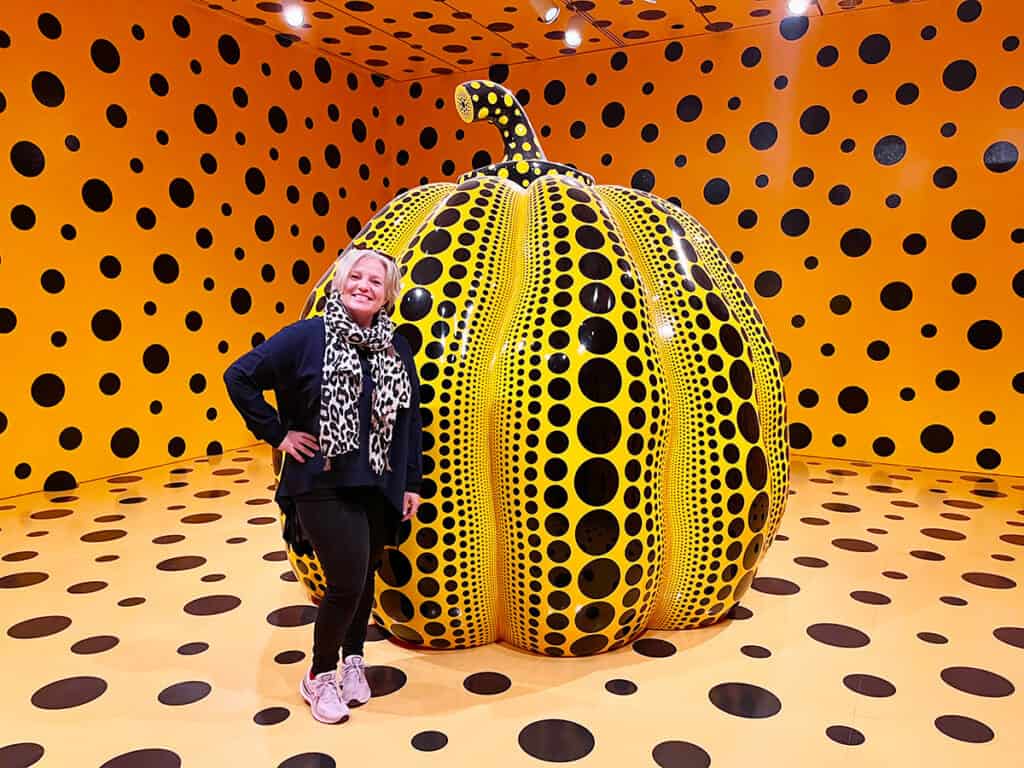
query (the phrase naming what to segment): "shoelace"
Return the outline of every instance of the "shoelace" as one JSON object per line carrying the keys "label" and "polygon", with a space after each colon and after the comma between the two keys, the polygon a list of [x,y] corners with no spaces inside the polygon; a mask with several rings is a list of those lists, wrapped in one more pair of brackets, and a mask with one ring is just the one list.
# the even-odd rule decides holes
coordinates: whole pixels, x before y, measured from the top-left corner
{"label": "shoelace", "polygon": [[328,703],[340,703],[340,698],[334,676],[327,677],[319,677],[315,678],[314,683],[318,698],[329,700]]}
{"label": "shoelace", "polygon": [[[345,662],[343,673],[343,686],[363,682],[365,679],[363,659],[359,658],[352,658]],[[356,679],[352,680],[353,676]]]}

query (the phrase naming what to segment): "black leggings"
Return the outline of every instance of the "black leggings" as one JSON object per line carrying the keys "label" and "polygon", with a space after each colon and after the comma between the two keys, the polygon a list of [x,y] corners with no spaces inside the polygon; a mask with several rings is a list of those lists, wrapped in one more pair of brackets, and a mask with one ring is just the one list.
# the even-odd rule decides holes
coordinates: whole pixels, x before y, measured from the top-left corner
{"label": "black leggings", "polygon": [[345,656],[362,655],[374,594],[374,574],[384,546],[384,526],[379,518],[381,510],[372,503],[372,497],[345,489],[319,488],[295,497],[296,509],[303,528],[312,544],[321,565],[326,581],[325,595],[320,604],[315,624],[312,669],[313,674],[334,670],[339,664],[339,648]]}

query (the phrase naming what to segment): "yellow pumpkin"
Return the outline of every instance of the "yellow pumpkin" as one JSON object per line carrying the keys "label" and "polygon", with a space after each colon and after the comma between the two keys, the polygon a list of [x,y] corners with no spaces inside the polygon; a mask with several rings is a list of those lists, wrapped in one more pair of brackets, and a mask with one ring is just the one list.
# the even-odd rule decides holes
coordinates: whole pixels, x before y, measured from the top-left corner
{"label": "yellow pumpkin", "polygon": [[[700,223],[678,207],[641,190],[595,184],[590,175],[545,159],[526,114],[509,91],[490,81],[470,81],[456,88],[456,105],[465,122],[488,121],[500,130],[506,148],[501,162],[466,173],[455,183],[426,184],[398,196],[370,220],[351,244],[390,254],[400,264],[405,282],[394,320],[413,348],[420,378],[424,436],[423,503],[416,518],[403,526],[401,547],[387,550],[377,584],[374,618],[379,626],[407,643],[430,648],[463,648],[499,641],[552,656],[593,654],[623,645],[647,628],[679,629],[709,625],[723,618],[744,594],[780,523],[789,487],[784,391],[777,356],[763,321],[729,261]],[[316,559],[289,552],[290,562],[315,602],[322,596],[323,580]],[[321,314],[332,271],[327,270],[308,299],[303,318]]]}

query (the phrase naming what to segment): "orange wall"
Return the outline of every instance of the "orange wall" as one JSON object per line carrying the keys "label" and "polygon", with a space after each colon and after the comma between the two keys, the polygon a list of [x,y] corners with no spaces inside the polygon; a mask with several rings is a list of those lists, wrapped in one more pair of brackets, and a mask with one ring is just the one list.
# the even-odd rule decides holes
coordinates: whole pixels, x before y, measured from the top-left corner
{"label": "orange wall", "polygon": [[[256,334],[268,335],[297,317],[308,290],[330,259],[377,207],[390,198],[372,142],[382,131],[382,89],[335,58],[329,63],[304,45],[282,49],[272,35],[186,3],[133,3],[115,0],[98,9],[91,4],[61,0],[42,5],[24,4],[0,21],[0,354],[4,361],[0,405],[0,496],[50,488],[253,442],[227,400],[220,374],[229,362],[249,348]],[[128,116],[123,128],[108,122],[108,105]],[[353,134],[361,120],[367,136],[361,143]],[[330,206],[323,217],[314,206]]]}
{"label": "orange wall", "polygon": [[[135,4],[114,0],[100,11],[62,0],[46,7],[60,21],[60,35],[33,10],[0,23],[0,29],[0,340],[4,369],[0,399],[0,496],[62,485],[252,442],[224,395],[220,372],[253,341],[297,317],[310,285],[353,231],[400,188],[455,177],[501,147],[493,127],[459,123],[450,94],[466,76],[382,85],[332,58],[328,83],[316,51],[301,44],[282,49],[271,35],[186,3]],[[1010,3],[986,3],[979,19],[960,21],[956,2],[933,0],[816,18],[800,36],[773,25],[684,39],[681,46],[657,43],[490,71],[514,91],[529,93],[528,109],[550,158],[580,166],[602,183],[639,184],[681,201],[732,255],[790,368],[786,380],[793,448],[814,454],[1024,475],[1024,439],[1015,424],[1024,382],[1021,310],[1024,222],[1019,213],[1021,122],[1022,51],[1007,39],[1017,19]],[[66,96],[58,106],[45,106],[33,93],[33,81],[42,70],[59,76]],[[174,178],[188,179],[196,199],[186,208],[174,203],[169,190]],[[762,122],[774,126],[778,139],[764,150],[751,146],[751,130]],[[204,134],[193,115],[200,103],[217,115],[217,130]],[[227,33],[239,46],[239,62],[227,63],[217,43]],[[246,170],[260,168],[267,188],[257,195],[246,188]],[[860,256],[845,255],[842,243],[865,242],[858,229],[870,234],[870,248]],[[125,109],[127,125],[115,129],[105,115],[112,102]],[[275,105],[288,115],[286,131],[273,131],[267,113]],[[260,215],[274,221],[274,237],[264,243],[254,229]],[[149,83],[154,72],[167,78],[169,93],[157,97]],[[144,361],[161,358],[157,344],[170,358],[165,371],[150,372]],[[331,206],[326,216],[317,215],[311,202],[321,191]],[[204,152],[216,156],[217,170],[208,175],[199,164]],[[904,240],[923,235],[925,250],[908,254]],[[728,182],[729,196],[717,203],[703,191],[722,188]],[[113,203],[101,213],[103,190],[92,178],[109,186]],[[144,207],[156,216],[151,229],[136,222]],[[186,38],[174,31],[177,13],[190,22]],[[112,42],[120,62],[111,73],[109,49],[96,39]],[[341,152],[337,169],[324,156],[331,143]],[[882,304],[903,295],[912,299],[902,310]],[[116,394],[102,393],[111,373],[120,381]],[[195,234],[205,227],[213,245],[200,247]],[[23,204],[34,211],[34,226],[24,227]],[[203,319],[195,332],[185,322],[193,311]],[[234,102],[233,89],[245,89],[247,107]],[[807,230],[782,231],[806,215]],[[299,203],[287,202],[289,184],[299,192]],[[43,99],[53,90],[38,79]]]}
{"label": "orange wall", "polygon": [[[572,163],[594,175],[598,183],[639,184],[666,198],[674,196],[711,231],[751,291],[784,358],[792,446],[803,453],[1024,475],[1024,447],[1019,412],[1024,403],[1024,217],[1021,213],[1022,167],[1016,159],[1024,140],[1024,106],[1013,109],[1024,86],[1024,53],[1008,35],[1021,29],[1015,4],[988,2],[973,22],[958,19],[958,3],[934,0],[814,18],[804,33],[795,22],[786,22],[787,39],[776,24],[683,40],[682,56],[677,44],[659,43],[509,68],[505,86],[529,95],[528,111],[549,159]],[[439,180],[446,159],[463,172],[479,149],[501,156],[495,128],[459,122],[450,95],[462,77],[451,77],[400,87],[405,102],[394,107],[411,119],[388,135],[389,146],[413,152],[408,168],[395,170],[396,183],[411,185],[421,173]],[[435,148],[422,150],[417,137],[426,125],[440,136]],[[755,149],[750,135],[758,137],[778,133],[773,145]],[[729,184],[725,200],[713,196],[720,179]],[[947,122],[956,130],[947,138],[942,131]],[[969,2],[960,14],[971,18]]]}

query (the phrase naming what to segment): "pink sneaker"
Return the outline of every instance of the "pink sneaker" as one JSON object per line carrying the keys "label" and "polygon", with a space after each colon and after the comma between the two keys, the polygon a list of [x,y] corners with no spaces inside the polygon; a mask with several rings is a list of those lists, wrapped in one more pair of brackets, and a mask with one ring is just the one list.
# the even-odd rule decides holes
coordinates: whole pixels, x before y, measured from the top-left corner
{"label": "pink sneaker", "polygon": [[340,697],[337,682],[336,671],[331,671],[320,673],[311,679],[308,672],[304,674],[300,686],[300,694],[310,706],[313,717],[320,722],[330,724],[347,721],[349,714],[349,709]]}
{"label": "pink sneaker", "polygon": [[352,655],[345,658],[342,673],[342,703],[352,706],[366,704],[371,697],[371,690],[365,675],[364,658],[359,655]]}

